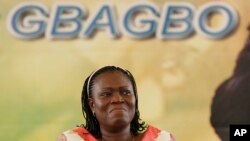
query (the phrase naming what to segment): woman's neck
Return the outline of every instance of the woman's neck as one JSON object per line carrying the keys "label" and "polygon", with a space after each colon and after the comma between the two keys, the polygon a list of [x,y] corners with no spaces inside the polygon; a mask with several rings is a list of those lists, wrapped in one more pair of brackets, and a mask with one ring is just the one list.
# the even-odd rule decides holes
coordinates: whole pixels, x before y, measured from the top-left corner
{"label": "woman's neck", "polygon": [[102,136],[100,140],[103,141],[132,141],[134,138],[133,134],[130,131],[130,126],[128,126],[124,128],[115,128],[119,130],[113,130],[114,128],[110,130],[111,129],[101,128],[101,132]]}

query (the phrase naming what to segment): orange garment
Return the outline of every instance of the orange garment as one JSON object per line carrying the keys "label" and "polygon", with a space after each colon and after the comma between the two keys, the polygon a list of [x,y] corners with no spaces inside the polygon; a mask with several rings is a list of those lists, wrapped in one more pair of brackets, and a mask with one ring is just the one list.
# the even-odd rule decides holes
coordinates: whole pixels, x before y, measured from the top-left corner
{"label": "orange garment", "polygon": [[[63,133],[64,136],[59,137],[57,141],[98,141],[95,137],[84,128],[83,127],[79,127],[72,130],[69,130]],[[147,130],[145,132],[141,141],[175,141],[174,137],[169,133],[165,131],[164,131],[152,126],[148,126]]]}

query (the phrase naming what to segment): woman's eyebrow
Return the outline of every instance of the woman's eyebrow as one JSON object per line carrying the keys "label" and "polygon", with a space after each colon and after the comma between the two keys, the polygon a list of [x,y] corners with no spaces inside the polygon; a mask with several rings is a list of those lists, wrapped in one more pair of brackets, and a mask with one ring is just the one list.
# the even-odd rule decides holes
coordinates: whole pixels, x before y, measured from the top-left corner
{"label": "woman's eyebrow", "polygon": [[118,88],[129,88],[129,86],[121,86]]}
{"label": "woman's eyebrow", "polygon": [[112,88],[110,87],[105,87],[101,88],[101,90],[112,90]]}

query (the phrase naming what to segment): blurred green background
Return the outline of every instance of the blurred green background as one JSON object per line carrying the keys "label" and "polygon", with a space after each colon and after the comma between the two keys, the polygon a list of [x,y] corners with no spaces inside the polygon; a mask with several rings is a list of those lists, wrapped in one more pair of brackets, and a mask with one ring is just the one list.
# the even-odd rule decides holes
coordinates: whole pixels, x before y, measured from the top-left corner
{"label": "blurred green background", "polygon": [[[91,39],[53,40],[42,38],[34,40],[24,40],[18,39],[11,35],[7,28],[6,22],[8,14],[14,7],[23,2],[40,2],[51,8],[56,1],[42,0],[29,0],[23,1],[11,0],[0,0],[0,113],[0,141],[53,141],[63,131],[73,128],[77,125],[84,123],[81,110],[80,99],[83,82],[90,73],[101,66],[108,65],[118,65],[128,69],[133,73],[137,82],[139,97],[139,106],[142,118],[148,123],[170,132],[175,136],[178,141],[219,141],[212,128],[209,122],[211,100],[218,85],[227,78],[229,77],[233,70],[237,56],[244,44],[247,34],[246,28],[249,21],[249,12],[250,2],[243,0],[223,0],[232,5],[238,12],[240,18],[240,22],[236,31],[227,38],[219,40],[210,40],[198,34],[196,34],[184,40],[167,40],[165,41],[155,38],[144,40],[136,40],[123,36],[116,40],[108,38],[105,32],[100,31]],[[116,6],[118,13],[135,1],[131,0],[120,2],[113,0],[104,1],[74,0],[88,8],[90,16],[102,2],[111,2]],[[190,2],[198,8],[211,0],[172,0],[175,2]],[[165,1],[161,0],[151,0],[161,8]],[[222,20],[215,17],[212,23],[216,25]]]}

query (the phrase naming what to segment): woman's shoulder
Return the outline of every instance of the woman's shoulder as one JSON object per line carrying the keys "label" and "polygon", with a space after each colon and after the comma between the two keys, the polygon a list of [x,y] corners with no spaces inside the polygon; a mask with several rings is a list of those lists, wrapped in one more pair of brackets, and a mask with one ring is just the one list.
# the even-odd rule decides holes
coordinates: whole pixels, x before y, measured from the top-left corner
{"label": "woman's shoulder", "polygon": [[[60,135],[58,136],[57,141],[96,141],[98,140],[85,129],[86,128],[80,127],[76,127],[78,128],[71,129],[64,132]],[[160,130],[160,129],[153,126],[149,125],[145,132],[144,132],[142,136],[141,141],[153,141],[151,140],[158,141],[175,141],[175,140],[171,133],[168,132],[164,130]]]}
{"label": "woman's shoulder", "polygon": [[77,127],[72,129],[71,129],[64,132],[60,135],[58,136],[57,141],[97,141],[92,134],[88,132],[85,128],[81,127]]}
{"label": "woman's shoulder", "polygon": [[160,129],[153,126],[149,125],[147,129],[143,134],[144,134],[142,140],[143,141],[155,140],[156,141],[175,141],[175,140],[172,134],[164,130],[160,130]]}

